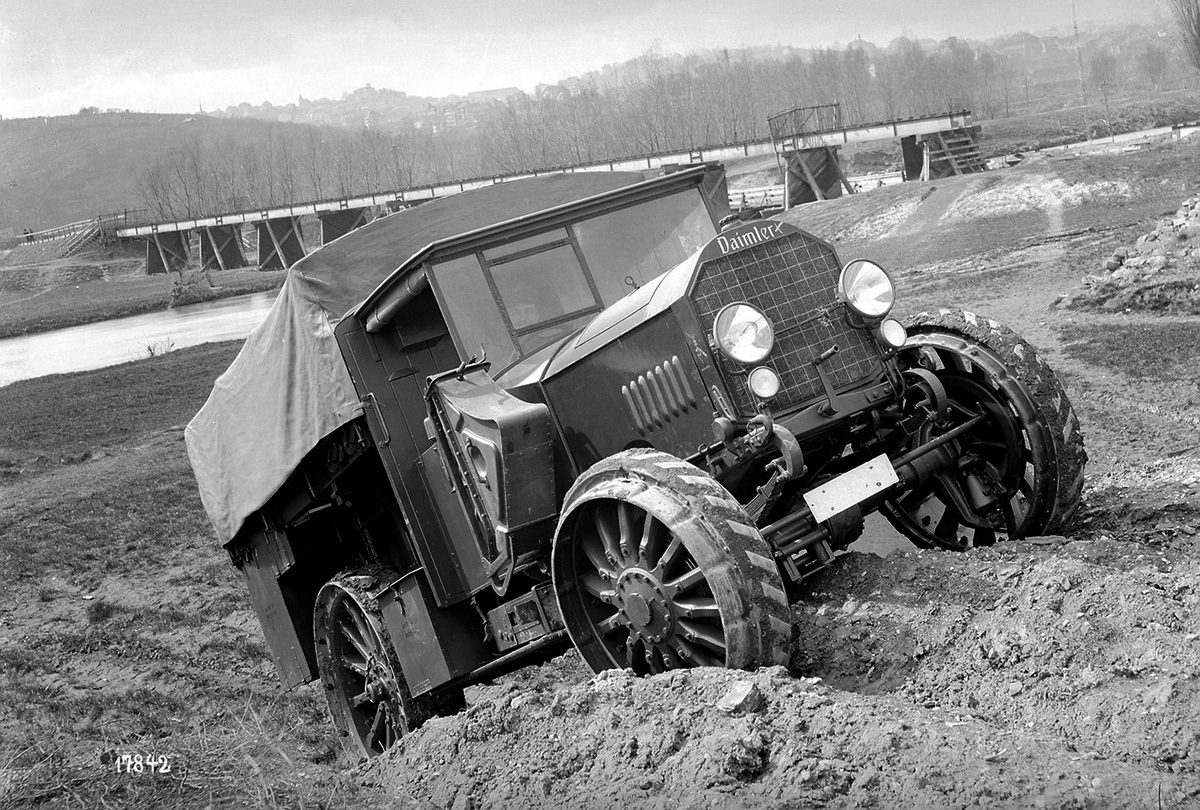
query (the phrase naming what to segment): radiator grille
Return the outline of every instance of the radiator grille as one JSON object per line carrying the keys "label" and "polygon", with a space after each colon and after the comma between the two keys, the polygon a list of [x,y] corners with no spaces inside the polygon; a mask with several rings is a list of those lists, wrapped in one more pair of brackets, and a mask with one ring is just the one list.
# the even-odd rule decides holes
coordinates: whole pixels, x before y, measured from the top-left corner
{"label": "radiator grille", "polygon": [[[805,234],[794,232],[783,237],[707,261],[701,267],[689,298],[704,329],[710,332],[717,313],[726,305],[743,300],[762,310],[776,327],[776,345],[766,363],[781,375],[781,391],[771,402],[772,410],[781,411],[825,393],[812,360],[836,343],[840,351],[824,363],[836,389],[877,375],[883,369],[879,349],[869,331],[851,328],[845,321],[840,304],[834,307],[840,267],[833,249]],[[751,415],[757,410],[745,382],[748,369],[716,352],[718,365],[729,386],[738,413]]]}

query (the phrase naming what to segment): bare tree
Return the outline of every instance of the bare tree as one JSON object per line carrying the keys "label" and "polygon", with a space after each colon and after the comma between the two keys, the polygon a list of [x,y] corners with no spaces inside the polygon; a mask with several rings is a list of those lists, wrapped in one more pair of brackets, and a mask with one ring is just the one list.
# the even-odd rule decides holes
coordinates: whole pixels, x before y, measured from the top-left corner
{"label": "bare tree", "polygon": [[1167,4],[1179,28],[1185,53],[1190,64],[1200,70],[1200,0],[1168,0]]}
{"label": "bare tree", "polygon": [[258,146],[254,141],[243,145],[241,166],[247,204],[255,206],[270,202],[262,197],[262,173],[261,169],[262,161]]}
{"label": "bare tree", "polygon": [[387,144],[388,155],[387,170],[388,185],[393,189],[407,189],[413,186],[415,182],[417,153],[416,140],[411,122],[406,122],[405,128],[388,139]]}
{"label": "bare tree", "polygon": [[138,170],[136,177],[136,188],[143,203],[157,218],[165,220],[174,216],[172,205],[169,174],[162,161],[156,161]]}
{"label": "bare tree", "polygon": [[363,191],[374,192],[382,190],[384,170],[388,149],[384,136],[379,130],[371,127],[362,127],[355,142],[358,155],[357,164],[360,173],[359,182]]}
{"label": "bare tree", "polygon": [[1090,78],[1093,86],[1101,92],[1106,112],[1106,123],[1111,136],[1113,128],[1109,103],[1110,93],[1117,81],[1118,73],[1118,64],[1114,55],[1105,49],[1094,53],[1090,61]]}
{"label": "bare tree", "polygon": [[325,140],[316,129],[309,129],[306,133],[301,149],[304,167],[312,194],[315,199],[322,199],[325,195],[325,187],[328,175],[329,151]]}
{"label": "bare tree", "polygon": [[278,140],[278,147],[276,153],[278,186],[282,204],[297,202],[298,193],[297,180],[297,165],[299,157],[299,150],[294,143],[291,131],[285,129]]}

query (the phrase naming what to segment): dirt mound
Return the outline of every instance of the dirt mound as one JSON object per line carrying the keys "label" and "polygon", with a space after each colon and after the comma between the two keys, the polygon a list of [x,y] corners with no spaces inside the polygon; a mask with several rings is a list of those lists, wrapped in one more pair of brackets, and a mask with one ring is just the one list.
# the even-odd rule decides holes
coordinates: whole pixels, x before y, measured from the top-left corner
{"label": "dirt mound", "polygon": [[[946,215],[951,220],[972,220],[1003,217],[1030,211],[1050,211],[1063,206],[1071,207],[1120,199],[1128,196],[1130,189],[1127,182],[1120,180],[1101,180],[1088,182],[1067,180],[1052,173],[1040,172],[991,174],[972,193],[965,195],[953,205]],[[1036,156],[1028,162],[1032,167],[1037,161]]]}
{"label": "dirt mound", "polygon": [[1200,567],[1192,560],[1194,540],[1182,533],[1178,545],[1164,549],[1107,539],[1087,542],[1048,538],[960,555],[915,551],[884,558],[851,552],[814,580],[809,596],[794,607],[798,646],[791,666],[746,673],[701,668],[640,679],[619,671],[592,677],[572,655],[482,690],[464,714],[431,722],[367,771],[369,781],[442,807],[573,806],[585,807],[840,806],[1154,806],[1160,799],[1168,807],[1200,794],[1200,708],[1192,614],[1200,604]]}
{"label": "dirt mound", "polygon": [[1193,196],[1184,202],[1174,214],[1159,221],[1154,229],[1142,235],[1132,247],[1118,247],[1106,261],[1101,272],[1083,277],[1082,286],[1061,297],[1057,303],[1060,308],[1154,311],[1175,314],[1200,314],[1200,196]]}

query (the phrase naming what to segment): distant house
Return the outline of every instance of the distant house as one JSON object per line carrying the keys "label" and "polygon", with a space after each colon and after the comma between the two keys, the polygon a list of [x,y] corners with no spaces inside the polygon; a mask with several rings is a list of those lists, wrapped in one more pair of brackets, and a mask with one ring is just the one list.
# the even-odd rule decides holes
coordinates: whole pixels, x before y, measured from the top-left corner
{"label": "distant house", "polygon": [[1041,38],[1025,32],[1020,32],[1001,41],[996,48],[1001,55],[1011,58],[1020,59],[1036,59],[1047,51],[1046,45]]}

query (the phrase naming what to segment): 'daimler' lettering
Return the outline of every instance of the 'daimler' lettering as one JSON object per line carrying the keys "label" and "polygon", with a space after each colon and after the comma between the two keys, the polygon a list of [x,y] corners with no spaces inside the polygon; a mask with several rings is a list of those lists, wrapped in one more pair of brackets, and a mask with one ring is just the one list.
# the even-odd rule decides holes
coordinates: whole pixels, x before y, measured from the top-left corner
{"label": "'daimler' lettering", "polygon": [[735,236],[718,235],[715,240],[722,254],[727,254],[733,251],[740,250],[782,236],[782,223],[777,222],[769,225],[756,225],[752,229],[743,231]]}

